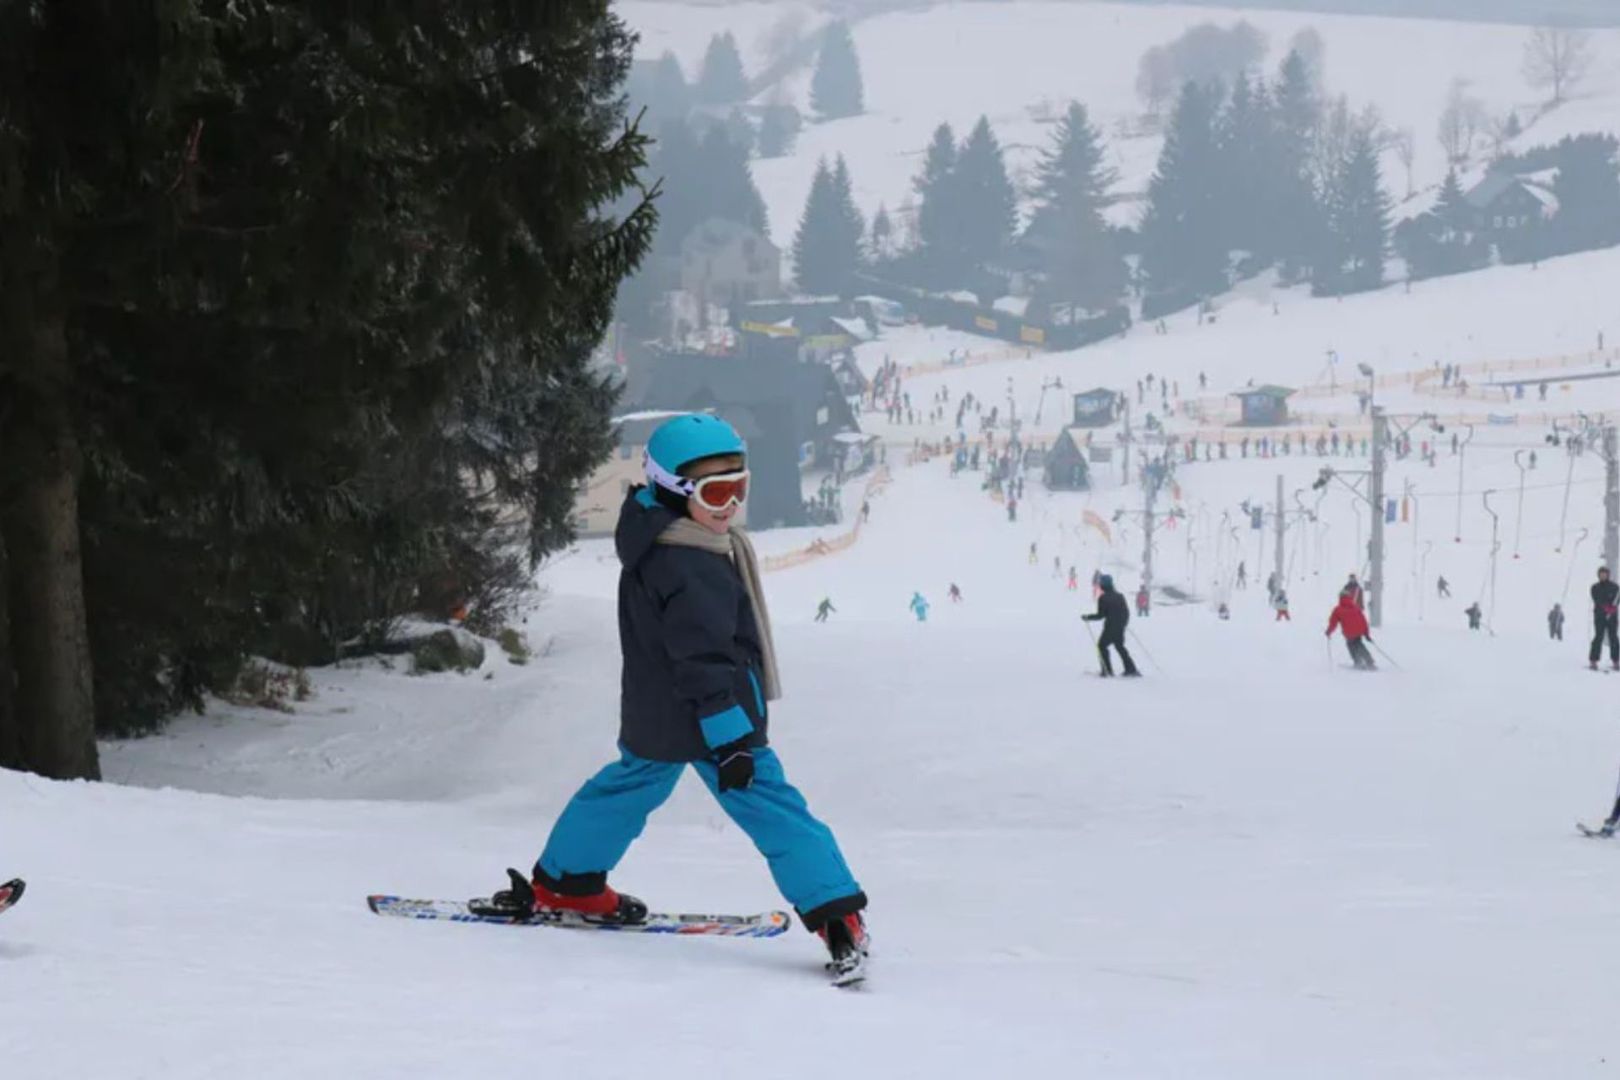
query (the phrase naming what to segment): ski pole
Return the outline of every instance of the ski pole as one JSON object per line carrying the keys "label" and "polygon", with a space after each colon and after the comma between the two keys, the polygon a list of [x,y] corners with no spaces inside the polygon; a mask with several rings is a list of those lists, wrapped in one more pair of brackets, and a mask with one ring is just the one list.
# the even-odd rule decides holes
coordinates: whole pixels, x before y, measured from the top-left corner
{"label": "ski pole", "polygon": [[1163,674],[1164,670],[1139,636],[1134,629],[1128,629],[1131,640],[1141,649],[1143,653],[1158,671]]}
{"label": "ski pole", "polygon": [[1332,650],[1331,639],[1329,636],[1324,636],[1325,655],[1330,671],[1335,667]]}
{"label": "ski pole", "polygon": [[[1099,665],[1101,656],[1098,650],[1096,637],[1093,631],[1091,630],[1089,621],[1082,617],[1082,624],[1090,640],[1093,654],[1099,658]],[[1099,667],[1099,675],[1103,674],[1100,667]]]}
{"label": "ski pole", "polygon": [[1376,641],[1368,637],[1366,640],[1370,643],[1380,656],[1388,662],[1393,669],[1402,670],[1400,665],[1391,658],[1381,647]]}

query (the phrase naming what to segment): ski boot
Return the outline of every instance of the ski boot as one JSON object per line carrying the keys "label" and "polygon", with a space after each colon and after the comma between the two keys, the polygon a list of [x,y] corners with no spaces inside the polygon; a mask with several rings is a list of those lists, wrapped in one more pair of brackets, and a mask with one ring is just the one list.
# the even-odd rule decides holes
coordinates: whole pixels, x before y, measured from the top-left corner
{"label": "ski boot", "polygon": [[825,967],[833,976],[833,985],[846,986],[863,981],[865,977],[865,966],[869,953],[870,940],[860,911],[848,914],[828,921],[816,932],[827,946],[831,958]]}
{"label": "ski boot", "polygon": [[574,896],[554,892],[541,882],[528,880],[517,870],[508,868],[509,887],[484,900],[472,902],[469,907],[475,914],[504,916],[519,921],[547,920],[566,923],[572,921],[600,924],[631,925],[646,921],[648,910],[646,903],[632,896],[620,894],[604,885],[601,891],[590,895]]}
{"label": "ski boot", "polygon": [[1601,836],[1606,838],[1614,836],[1617,824],[1620,824],[1620,820],[1612,817],[1604,821],[1597,833]]}

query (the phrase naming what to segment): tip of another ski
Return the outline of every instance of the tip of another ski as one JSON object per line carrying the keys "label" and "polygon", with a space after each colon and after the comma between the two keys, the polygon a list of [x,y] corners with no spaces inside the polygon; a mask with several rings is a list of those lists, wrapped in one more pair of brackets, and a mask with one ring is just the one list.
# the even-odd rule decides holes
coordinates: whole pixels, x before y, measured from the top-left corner
{"label": "tip of another ski", "polygon": [[1610,838],[1613,834],[1612,830],[1607,830],[1603,828],[1593,828],[1581,822],[1576,822],[1576,827],[1579,833],[1584,836],[1590,838],[1598,838],[1605,839]]}
{"label": "tip of another ski", "polygon": [[25,882],[21,879],[13,879],[0,885],[0,911],[4,911],[13,906],[21,899],[26,887]]}

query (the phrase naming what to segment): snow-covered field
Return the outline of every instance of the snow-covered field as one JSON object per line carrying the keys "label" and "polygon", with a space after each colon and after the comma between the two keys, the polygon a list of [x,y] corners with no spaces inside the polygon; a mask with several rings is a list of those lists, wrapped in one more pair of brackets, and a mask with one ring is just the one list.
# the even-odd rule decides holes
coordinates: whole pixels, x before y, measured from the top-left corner
{"label": "snow-covered field", "polygon": [[[1514,145],[1527,148],[1585,130],[1620,131],[1620,30],[1594,31],[1592,70],[1572,102],[1542,116],[1545,95],[1527,85],[1521,70],[1527,29],[1521,26],[1252,10],[1019,0],[1015,2],[938,4],[860,18],[852,28],[862,65],[867,111],[863,116],[807,126],[790,157],[753,162],[754,177],[766,203],[772,238],[785,247],[798,224],[818,159],[844,154],[849,163],[857,202],[869,218],[881,203],[892,213],[906,201],[934,127],[947,120],[961,139],[982,113],[992,120],[1016,179],[1030,170],[1068,100],[1083,102],[1107,137],[1122,196],[1140,195],[1155,166],[1161,139],[1141,131],[1142,105],[1135,92],[1138,61],[1147,48],[1170,42],[1191,24],[1248,20],[1270,40],[1266,71],[1273,71],[1297,31],[1314,26],[1325,42],[1325,84],[1329,95],[1347,94],[1354,108],[1376,105],[1390,129],[1411,129],[1415,147],[1413,179],[1418,191],[1439,184],[1447,168],[1435,131],[1453,81],[1461,79],[1491,117],[1516,110],[1527,129]],[[617,9],[641,38],[637,56],[651,59],[670,49],[695,79],[710,34],[731,29],[750,73],[762,66],[774,28],[783,23],[807,32],[828,17],[808,4],[683,5],[656,0],[624,0]],[[795,102],[808,117],[808,70],[761,95]],[[1406,194],[1405,168],[1392,152],[1384,160],[1385,186],[1398,200]],[[1134,222],[1140,208],[1130,200],[1117,207],[1121,220]]]}
{"label": "snow-covered field", "polygon": [[[858,993],[826,986],[819,942],[799,931],[773,941],[640,938],[377,920],[363,904],[373,890],[455,898],[494,889],[505,865],[528,866],[576,784],[614,753],[618,672],[610,546],[586,542],[546,566],[526,629],[537,658],[514,667],[495,648],[479,673],[413,677],[372,664],[313,674],[316,697],[289,715],[216,708],[155,738],[104,745],[105,785],[60,784],[0,771],[0,877],[26,876],[28,897],[0,918],[0,1076],[21,1078],[410,1077],[562,1072],[572,1077],[1068,1076],[1198,1078],[1576,1078],[1613,1076],[1620,1042],[1611,1011],[1620,851],[1572,832],[1609,809],[1620,751],[1610,680],[1584,671],[1589,586],[1601,549],[1603,463],[1545,443],[1551,420],[1620,412],[1620,380],[1554,381],[1547,401],[1445,396],[1415,374],[1462,362],[1471,382],[1611,372],[1620,253],[1601,252],[1332,302],[1253,282],[1203,325],[1189,313],[1088,350],[941,367],[970,341],[932,330],[899,330],[862,349],[862,363],[899,362],[918,409],[942,389],[1016,411],[1032,441],[1055,435],[1072,391],[1163,377],[1181,385],[1172,430],[1211,431],[1184,418],[1195,396],[1209,409],[1250,378],[1300,387],[1312,430],[1359,431],[1356,364],[1373,365],[1379,402],[1396,414],[1435,413],[1438,462],[1393,464],[1387,492],[1411,501],[1389,530],[1383,673],[1357,675],[1321,633],[1336,587],[1363,564],[1368,515],[1342,486],[1312,491],[1319,468],[1363,469],[1362,458],[1229,459],[1184,465],[1159,505],[1186,515],[1158,536],[1156,580],[1198,595],[1132,623],[1143,682],[1102,682],[1066,569],[1109,571],[1133,591],[1142,567],[1137,490],[1101,464],[1091,493],[1047,495],[1033,474],[1015,523],[970,472],[952,479],[940,459],[909,465],[909,447],[953,429],[862,420],[887,439],[892,477],[853,547],[766,577],[788,693],[773,717],[773,742],[872,896],[873,979]],[[781,905],[760,859],[695,781],[686,780],[615,875],[615,883],[665,909],[757,910]],[[961,51],[1002,49],[998,17],[1054,20],[1026,43],[1038,59],[1060,33],[1121,69],[1174,26],[1173,11],[1097,5],[963,7],[870,19],[858,37],[905,19],[960,19]],[[1248,529],[1238,504],[1273,499],[1278,474],[1295,509],[1283,554],[1294,622],[1274,622],[1258,584],[1273,565],[1273,533]],[[1460,26],[1456,63],[1496,79],[1516,62],[1517,30]],[[1429,24],[1387,23],[1380,74],[1449,81],[1396,66]],[[1146,26],[1119,55],[1067,28],[1127,17]],[[1361,37],[1312,18],[1327,38],[1330,79],[1348,78]],[[1047,60],[1003,70],[1009,100],[1026,95]],[[1569,610],[1568,641],[1548,642],[1543,615],[1556,600]],[[762,535],[766,555],[804,546],[816,532]],[[1490,628],[1468,632],[1461,610],[1478,600]],[[917,590],[934,603],[926,625],[905,610]],[[1298,19],[1255,13],[1277,41]],[[1494,582],[1486,491],[1500,518]],[[1471,422],[1474,436],[1460,459],[1448,439]],[[838,608],[825,626],[810,621],[823,596]],[[693,30],[668,18],[665,42]]]}

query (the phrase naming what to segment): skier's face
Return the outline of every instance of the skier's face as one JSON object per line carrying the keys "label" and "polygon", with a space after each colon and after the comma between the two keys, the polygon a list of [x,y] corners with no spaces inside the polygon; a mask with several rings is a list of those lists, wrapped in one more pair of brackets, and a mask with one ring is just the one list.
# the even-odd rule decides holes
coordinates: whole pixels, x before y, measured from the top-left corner
{"label": "skier's face", "polygon": [[[723,535],[728,531],[733,520],[740,511],[742,505],[734,501],[721,510],[712,509],[694,496],[687,499],[688,513],[692,520],[712,532]],[[690,479],[699,480],[709,476],[738,471],[744,468],[744,459],[739,455],[729,455],[702,460],[691,465],[686,473]]]}

